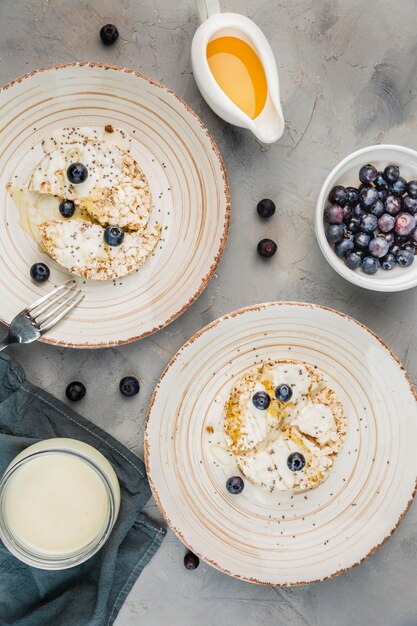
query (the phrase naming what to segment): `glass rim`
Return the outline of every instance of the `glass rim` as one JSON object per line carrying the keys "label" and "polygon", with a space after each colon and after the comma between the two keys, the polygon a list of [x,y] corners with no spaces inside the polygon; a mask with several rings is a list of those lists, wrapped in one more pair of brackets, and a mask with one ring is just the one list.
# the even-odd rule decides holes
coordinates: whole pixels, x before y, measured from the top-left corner
{"label": "glass rim", "polygon": [[[7,549],[19,559],[34,567],[51,570],[69,568],[80,564],[93,556],[106,542],[112,530],[117,517],[116,502],[112,485],[106,474],[96,462],[83,454],[75,450],[59,448],[50,448],[43,450],[39,450],[27,455],[15,463],[12,461],[0,480],[0,537]],[[54,454],[72,456],[87,464],[100,478],[105,488],[108,502],[108,509],[105,523],[96,537],[76,551],[69,553],[49,555],[32,550],[19,541],[7,523],[6,517],[4,513],[4,503],[6,490],[12,478],[21,467],[37,458]]]}

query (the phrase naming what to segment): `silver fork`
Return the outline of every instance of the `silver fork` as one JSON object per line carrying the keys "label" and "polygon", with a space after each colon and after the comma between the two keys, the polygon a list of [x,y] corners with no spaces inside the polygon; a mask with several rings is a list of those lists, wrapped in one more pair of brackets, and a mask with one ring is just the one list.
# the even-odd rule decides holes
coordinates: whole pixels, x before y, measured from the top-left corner
{"label": "silver fork", "polygon": [[12,321],[9,328],[7,336],[0,343],[0,351],[4,349],[11,344],[16,343],[26,344],[35,341],[59,322],[76,306],[83,300],[84,296],[79,289],[75,289],[76,284],[70,281],[58,287],[21,311]]}

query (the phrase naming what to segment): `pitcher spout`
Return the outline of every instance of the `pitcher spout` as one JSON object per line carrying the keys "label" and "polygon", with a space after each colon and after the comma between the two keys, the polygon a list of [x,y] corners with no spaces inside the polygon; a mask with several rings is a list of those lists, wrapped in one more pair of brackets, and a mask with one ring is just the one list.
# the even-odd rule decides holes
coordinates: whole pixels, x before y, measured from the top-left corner
{"label": "pitcher spout", "polygon": [[269,102],[260,115],[254,121],[253,119],[251,130],[258,140],[267,144],[276,142],[283,134],[285,127],[285,122],[280,104],[278,109],[273,106],[268,106]]}

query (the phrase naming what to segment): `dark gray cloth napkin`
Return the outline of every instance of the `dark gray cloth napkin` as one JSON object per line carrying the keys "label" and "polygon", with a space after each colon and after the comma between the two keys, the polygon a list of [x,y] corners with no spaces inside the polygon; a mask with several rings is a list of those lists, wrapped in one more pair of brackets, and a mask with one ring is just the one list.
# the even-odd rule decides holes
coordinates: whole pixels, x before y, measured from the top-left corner
{"label": "dark gray cloth napkin", "polygon": [[121,489],[121,504],[119,516],[109,540],[99,552],[82,565],[63,571],[46,571],[29,567],[12,556],[0,541],[0,626],[109,626],[113,623],[127,595],[143,569],[157,550],[165,533],[164,529],[155,525],[141,511],[150,496],[150,490],[143,462],[112,437],[73,411],[49,394],[27,381],[22,367],[6,354],[0,353],[0,476],[15,456],[26,447],[39,440],[55,437],[68,437],[81,440],[93,446],[107,457],[117,474]]}

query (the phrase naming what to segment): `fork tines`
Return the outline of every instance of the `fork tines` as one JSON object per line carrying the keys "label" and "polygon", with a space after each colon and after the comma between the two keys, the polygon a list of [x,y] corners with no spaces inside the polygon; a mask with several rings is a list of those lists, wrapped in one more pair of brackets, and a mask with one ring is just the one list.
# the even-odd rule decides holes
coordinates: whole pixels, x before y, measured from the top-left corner
{"label": "fork tines", "polygon": [[70,281],[58,287],[48,294],[47,294],[25,309],[24,313],[42,334],[48,330],[58,322],[83,300],[84,296],[81,291],[73,281]]}

